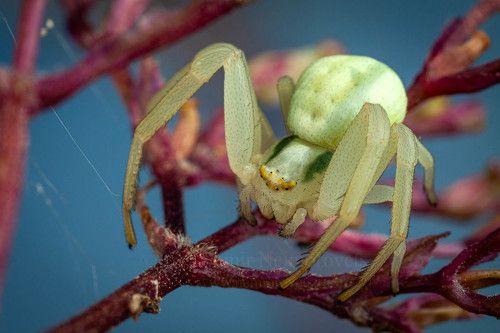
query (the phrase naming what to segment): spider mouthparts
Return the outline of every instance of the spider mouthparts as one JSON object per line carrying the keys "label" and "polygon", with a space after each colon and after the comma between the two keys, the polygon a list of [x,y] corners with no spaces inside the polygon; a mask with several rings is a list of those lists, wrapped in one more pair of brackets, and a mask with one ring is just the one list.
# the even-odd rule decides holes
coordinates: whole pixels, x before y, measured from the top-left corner
{"label": "spider mouthparts", "polygon": [[257,224],[257,219],[252,215],[251,215],[248,217],[247,217],[242,214],[240,215],[240,219],[241,219],[245,220],[248,224],[252,226],[256,226]]}

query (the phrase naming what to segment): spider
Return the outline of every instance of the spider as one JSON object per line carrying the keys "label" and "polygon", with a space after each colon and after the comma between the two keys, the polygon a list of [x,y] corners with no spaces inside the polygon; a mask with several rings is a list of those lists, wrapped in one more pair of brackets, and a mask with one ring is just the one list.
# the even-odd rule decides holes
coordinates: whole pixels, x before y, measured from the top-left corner
{"label": "spider", "polygon": [[[135,130],[126,171],[123,198],[123,210],[126,239],[130,247],[136,244],[131,218],[143,144],[178,111],[187,100],[223,66],[225,72],[224,91],[225,138],[230,167],[237,177],[241,213],[249,223],[255,224],[252,208],[253,200],[266,218],[273,218],[281,225],[280,236],[291,236],[304,221],[307,214],[313,221],[336,217],[302,262],[297,270],[279,283],[285,289],[306,273],[358,214],[362,205],[392,201],[392,216],[390,236],[374,259],[362,273],[358,281],[338,296],[339,301],[345,301],[361,289],[392,255],[391,274],[391,286],[394,293],[398,292],[398,276],[406,248],[414,171],[418,162],[424,167],[424,188],[428,201],[435,204],[436,199],[433,189],[434,163],[431,154],[402,122],[406,114],[407,98],[403,84],[395,72],[383,63],[368,57],[344,55],[324,57],[310,65],[295,84],[289,76],[282,77],[277,85],[284,120],[290,135],[277,141],[269,123],[258,107],[243,52],[233,45],[218,43],[204,48],[157,93],[148,104],[148,113]],[[394,157],[397,166],[394,186],[375,184]]]}

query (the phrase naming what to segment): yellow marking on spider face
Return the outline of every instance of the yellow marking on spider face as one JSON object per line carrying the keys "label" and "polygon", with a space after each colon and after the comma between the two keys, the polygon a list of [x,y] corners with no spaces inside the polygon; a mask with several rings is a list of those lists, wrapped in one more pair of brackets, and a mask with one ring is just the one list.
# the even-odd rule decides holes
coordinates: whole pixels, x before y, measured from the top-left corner
{"label": "yellow marking on spider face", "polygon": [[270,189],[276,191],[286,190],[287,191],[292,189],[296,186],[297,182],[295,180],[291,180],[287,181],[284,177],[280,176],[278,171],[271,171],[267,170],[265,166],[261,165],[259,168],[259,172],[262,179],[266,182],[266,186]]}

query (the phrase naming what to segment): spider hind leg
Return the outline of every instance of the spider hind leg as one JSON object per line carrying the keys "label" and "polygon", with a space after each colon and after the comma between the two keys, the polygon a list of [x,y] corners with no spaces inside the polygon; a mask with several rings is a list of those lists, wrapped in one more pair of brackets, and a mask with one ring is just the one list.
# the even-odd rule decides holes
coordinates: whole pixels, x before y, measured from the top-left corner
{"label": "spider hind leg", "polygon": [[391,286],[393,293],[397,293],[399,289],[399,274],[406,249],[406,242],[409,226],[409,218],[411,206],[412,189],[414,172],[418,159],[418,150],[417,140],[412,132],[406,126],[399,124],[395,124],[391,129],[392,135],[397,141],[396,170],[396,177],[393,198],[391,229],[391,234],[377,255],[369,265],[363,272],[357,283],[340,294],[338,298],[341,302],[347,300],[365,286],[380,269],[391,255],[393,255],[391,266]]}
{"label": "spider hind leg", "polygon": [[[219,43],[207,47],[197,53],[192,62],[184,67],[153,97],[148,105],[148,111],[145,117],[135,129],[127,166],[123,194],[123,208],[125,231],[127,241],[130,247],[136,245],[136,239],[132,224],[130,213],[134,206],[135,191],[137,184],[143,145],[176,113],[187,100],[221,68],[225,70],[224,89],[224,114],[226,145],[229,163],[232,170],[245,186],[249,181],[245,172],[245,167],[251,162],[252,156],[261,152],[274,141],[274,134],[267,120],[258,107],[244,55],[241,51],[232,45]],[[248,218],[247,207],[242,207]]]}

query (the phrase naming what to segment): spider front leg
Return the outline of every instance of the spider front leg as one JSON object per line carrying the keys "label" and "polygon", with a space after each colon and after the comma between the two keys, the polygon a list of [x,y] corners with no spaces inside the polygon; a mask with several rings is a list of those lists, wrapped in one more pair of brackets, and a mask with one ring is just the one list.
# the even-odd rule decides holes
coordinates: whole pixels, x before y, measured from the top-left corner
{"label": "spider front leg", "polygon": [[336,239],[352,222],[356,217],[367,195],[373,186],[377,176],[377,168],[388,143],[390,131],[389,120],[385,111],[380,105],[366,103],[351,124],[333,155],[325,174],[321,187],[317,204],[313,216],[327,218],[336,214],[340,204],[340,209],[337,219],[329,226],[304,260],[299,268],[287,278],[280,282],[281,288],[286,288],[306,273]]}
{"label": "spider front leg", "polygon": [[252,212],[252,195],[253,189],[252,185],[243,186],[240,184],[238,184],[239,192],[240,211],[241,215],[249,224],[253,226],[257,225],[257,222]]}
{"label": "spider front leg", "polygon": [[123,195],[123,213],[126,239],[130,248],[136,244],[136,239],[131,220],[130,214],[133,207],[143,145],[150,139],[159,128],[163,126],[198,89],[211,78],[216,71],[223,66],[225,72],[224,89],[224,107],[225,135],[227,151],[230,166],[244,187],[248,181],[248,173],[245,168],[250,162],[253,155],[267,148],[274,140],[274,135],[268,122],[259,110],[249,76],[247,65],[243,54],[240,50],[229,44],[214,44],[202,50],[194,57],[193,61],[178,72],[150,101],[147,114],[135,130],[126,171]]}
{"label": "spider front leg", "polygon": [[[278,81],[277,87],[280,105],[283,117],[284,123],[286,126],[292,96],[295,90],[295,84],[292,78],[288,76],[282,76]],[[286,129],[290,132],[288,128]]]}

